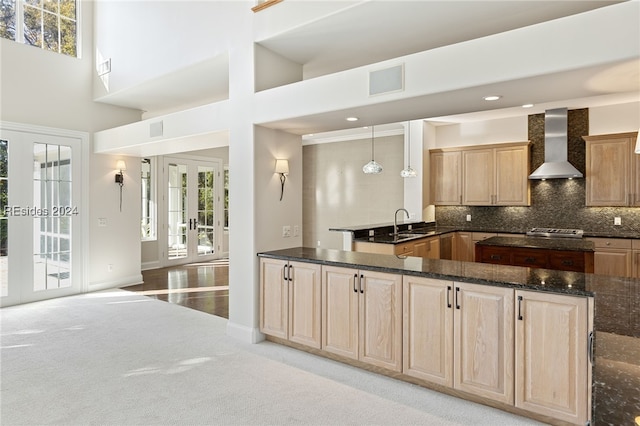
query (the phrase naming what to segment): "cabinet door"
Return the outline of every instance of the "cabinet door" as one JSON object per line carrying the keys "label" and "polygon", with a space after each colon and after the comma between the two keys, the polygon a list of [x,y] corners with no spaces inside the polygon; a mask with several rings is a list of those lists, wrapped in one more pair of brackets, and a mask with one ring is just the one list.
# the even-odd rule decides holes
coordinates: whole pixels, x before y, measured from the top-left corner
{"label": "cabinet door", "polygon": [[354,269],[322,266],[322,350],[354,359],[358,359],[358,325],[359,303],[358,271]]}
{"label": "cabinet door", "polygon": [[513,364],[514,360],[513,333],[513,319],[514,293],[512,289],[455,282],[454,322],[454,387],[464,391],[509,404],[513,404],[514,397]]}
{"label": "cabinet door", "polygon": [[289,340],[295,342],[320,349],[321,345],[321,266],[317,264],[298,262],[291,262],[289,288]]}
{"label": "cabinet door", "polygon": [[629,197],[632,191],[631,184],[631,175],[629,155],[630,137],[613,137],[587,141],[586,148],[586,206],[625,206],[630,204]]}
{"label": "cabinet door", "polygon": [[480,205],[487,206],[493,204],[494,186],[494,153],[493,149],[475,149],[462,152],[463,175],[463,185],[462,189],[463,199],[463,205]]}
{"label": "cabinet door", "polygon": [[431,167],[430,176],[430,182],[431,202],[435,205],[461,205],[461,183],[462,179],[461,158],[461,151],[454,152],[434,152],[430,154],[430,163]]}
{"label": "cabinet door", "polygon": [[631,250],[623,249],[599,249],[597,248],[594,254],[594,274],[614,276],[630,277],[632,273],[632,267]]}
{"label": "cabinet door", "polygon": [[285,339],[288,339],[288,283],[285,279],[287,262],[282,260],[261,258],[260,263],[260,330],[265,334]]}
{"label": "cabinet door", "polygon": [[636,278],[640,278],[640,250],[635,250],[632,252],[633,258],[633,277]]}
{"label": "cabinet door", "polygon": [[432,238],[422,239],[415,243],[413,247],[413,256],[420,257],[432,259],[440,259],[440,242],[439,237]]}
{"label": "cabinet door", "polygon": [[421,379],[449,387],[453,387],[453,365],[451,361],[453,357],[453,314],[452,303],[453,283],[444,281],[419,277],[403,276],[403,311],[404,315],[403,330],[403,373]]}
{"label": "cabinet door", "polygon": [[360,360],[370,364],[396,371],[401,371],[402,363],[402,276],[368,271],[360,271],[360,323],[359,327],[360,341]]}
{"label": "cabinet door", "polygon": [[635,184],[632,188],[633,194],[632,206],[640,206],[640,155],[633,152],[635,149],[635,145],[634,141],[638,140],[636,135],[636,139],[632,137],[631,141],[631,145],[632,153],[630,154],[632,159],[632,177],[631,182]]}
{"label": "cabinet door", "polygon": [[524,146],[497,148],[495,150],[495,161],[496,165],[495,178],[495,186],[496,190],[494,198],[494,204],[499,205],[513,206],[522,205],[530,205],[529,176],[529,146]]}
{"label": "cabinet door", "polygon": [[474,258],[474,244],[472,238],[472,234],[469,232],[457,232],[454,238],[453,260],[473,262]]}
{"label": "cabinet door", "polygon": [[588,333],[590,329],[588,317],[588,299],[540,292],[516,291],[518,305],[516,314],[519,318],[516,322],[516,363],[515,378],[516,384],[515,405],[520,408],[576,424],[585,424],[589,418],[590,380],[590,367],[588,359]]}

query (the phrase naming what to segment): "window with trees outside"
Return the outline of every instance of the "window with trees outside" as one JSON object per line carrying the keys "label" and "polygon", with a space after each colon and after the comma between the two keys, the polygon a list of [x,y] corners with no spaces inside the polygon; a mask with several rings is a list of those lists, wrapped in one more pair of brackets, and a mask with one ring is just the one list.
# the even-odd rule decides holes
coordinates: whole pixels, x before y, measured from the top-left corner
{"label": "window with trees outside", "polygon": [[154,240],[156,237],[156,222],[155,218],[156,216],[153,175],[152,164],[152,159],[146,158],[142,158],[141,163],[141,236],[142,240]]}
{"label": "window with trees outside", "polygon": [[0,0],[0,36],[13,41],[39,47],[43,49],[71,56],[77,57],[78,4],[77,0]]}
{"label": "window with trees outside", "polygon": [[228,232],[229,222],[229,170],[228,166],[225,166],[224,171],[224,230]]}

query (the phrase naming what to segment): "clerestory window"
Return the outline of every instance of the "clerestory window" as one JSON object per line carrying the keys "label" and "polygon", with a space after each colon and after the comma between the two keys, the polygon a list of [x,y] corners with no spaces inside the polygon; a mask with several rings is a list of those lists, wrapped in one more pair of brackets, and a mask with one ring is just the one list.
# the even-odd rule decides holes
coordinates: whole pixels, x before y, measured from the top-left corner
{"label": "clerestory window", "polygon": [[22,43],[39,47],[43,49],[76,57],[78,56],[78,4],[77,0],[0,0],[0,37]]}

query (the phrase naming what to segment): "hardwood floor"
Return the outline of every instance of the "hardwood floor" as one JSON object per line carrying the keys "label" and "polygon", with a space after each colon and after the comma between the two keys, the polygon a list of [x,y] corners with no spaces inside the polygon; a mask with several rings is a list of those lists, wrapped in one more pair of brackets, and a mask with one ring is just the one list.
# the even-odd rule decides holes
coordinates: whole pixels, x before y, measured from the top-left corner
{"label": "hardwood floor", "polygon": [[228,292],[229,286],[228,259],[221,259],[210,262],[196,263],[167,268],[156,269],[142,272],[144,283],[138,285],[123,287],[123,289],[161,300],[180,305],[222,317],[228,318]]}

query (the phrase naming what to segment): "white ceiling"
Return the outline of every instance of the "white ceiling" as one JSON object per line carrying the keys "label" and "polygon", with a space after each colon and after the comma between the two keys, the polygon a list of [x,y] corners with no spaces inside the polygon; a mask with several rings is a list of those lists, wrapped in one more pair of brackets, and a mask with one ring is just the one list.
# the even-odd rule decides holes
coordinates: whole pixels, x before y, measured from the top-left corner
{"label": "white ceiling", "polygon": [[[302,64],[305,79],[319,76],[535,24],[622,2],[581,0],[561,1],[520,0],[516,1],[422,1],[368,1],[358,2],[346,9],[262,40],[257,40],[261,45],[293,61]],[[579,108],[640,100],[640,58],[629,62],[590,68],[578,68],[574,71],[514,81],[497,82],[493,85],[405,100],[398,103],[364,107],[347,112],[368,117],[369,122],[382,124],[417,119],[431,119],[435,122],[460,122],[471,119],[488,119],[522,114],[522,103],[535,103],[536,107],[526,113],[537,113],[555,107]],[[228,69],[228,59],[218,57],[137,87],[111,95],[102,101],[149,111],[169,111],[178,105],[197,106],[228,97]],[[260,124],[302,135],[362,126],[345,124],[345,110]],[[492,92],[501,94],[504,98],[493,104],[482,101],[481,97]],[[584,85],[584,81],[591,81],[600,86]]]}

